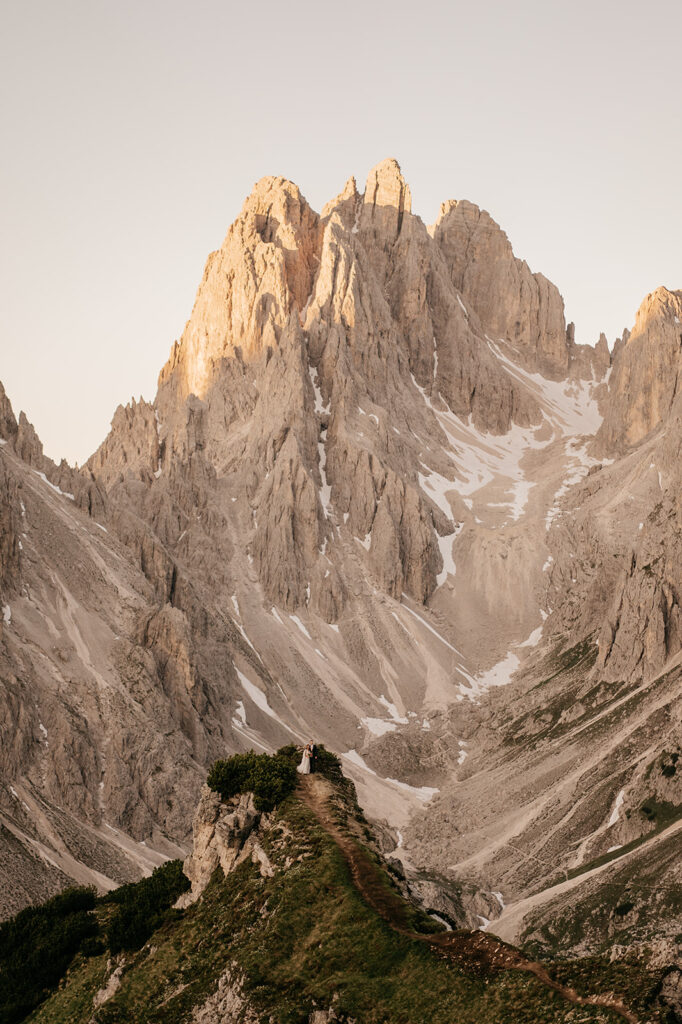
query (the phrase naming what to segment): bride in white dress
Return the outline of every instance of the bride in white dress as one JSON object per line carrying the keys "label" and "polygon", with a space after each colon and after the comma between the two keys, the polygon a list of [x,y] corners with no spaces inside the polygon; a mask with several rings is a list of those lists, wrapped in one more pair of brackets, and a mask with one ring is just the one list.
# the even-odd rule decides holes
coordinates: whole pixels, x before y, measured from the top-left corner
{"label": "bride in white dress", "polygon": [[312,750],[310,744],[307,744],[303,751],[302,759],[296,770],[301,774],[310,774],[311,770],[311,762]]}

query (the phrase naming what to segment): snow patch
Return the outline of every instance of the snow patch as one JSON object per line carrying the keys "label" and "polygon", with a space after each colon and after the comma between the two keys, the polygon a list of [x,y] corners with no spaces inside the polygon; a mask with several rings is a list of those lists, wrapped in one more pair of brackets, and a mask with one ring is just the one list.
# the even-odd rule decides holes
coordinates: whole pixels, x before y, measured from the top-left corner
{"label": "snow patch", "polygon": [[456,490],[456,483],[439,473],[422,464],[422,469],[429,470],[428,475],[423,473],[418,474],[420,488],[425,491],[431,499],[444,513],[448,519],[452,519],[452,509],[449,501],[447,497],[447,493]]}
{"label": "snow patch", "polygon": [[[518,668],[521,660],[513,651],[509,651],[504,659],[485,672],[474,678],[475,695],[478,696],[493,687],[509,685],[513,675]],[[466,695],[473,699],[474,694],[467,689]]]}
{"label": "snow patch", "polygon": [[385,781],[395,786],[412,794],[418,800],[423,803],[429,802],[433,797],[439,793],[439,789],[437,788],[423,786],[421,787],[415,787],[396,779],[386,778]]}
{"label": "snow patch", "polygon": [[318,452],[320,476],[321,477],[320,500],[325,514],[328,518],[331,512],[331,485],[328,484],[326,473],[326,429],[320,433],[324,440],[318,441]]}
{"label": "snow patch", "polygon": [[313,366],[309,366],[309,374],[315,395],[315,408],[314,410],[316,414],[328,414],[330,409],[329,403],[325,406],[322,399],[321,391],[319,385],[319,376],[316,370]]}
{"label": "snow patch", "polygon": [[621,790],[617,796],[613,810],[607,824],[607,827],[611,827],[618,822],[620,815],[620,809],[624,800],[624,790]]}
{"label": "snow patch", "polygon": [[541,642],[543,628],[541,624],[540,626],[533,630],[527,639],[522,643],[517,646],[520,648],[531,648],[536,646]]}
{"label": "snow patch", "polygon": [[2,611],[3,619],[6,624],[11,624],[11,608],[9,604],[7,604],[2,606]]}
{"label": "snow patch", "polygon": [[256,706],[267,715],[282,725],[284,724],[276,713],[270,706],[265,693],[257,687],[235,666],[236,671],[243,688],[247,694]]}
{"label": "snow patch", "polygon": [[369,767],[361,756],[354,748],[340,755],[341,757],[370,774],[377,777],[377,773]]}
{"label": "snow patch", "polygon": [[361,719],[361,723],[365,726],[371,734],[379,737],[385,734],[396,730],[397,726],[393,721],[376,718],[366,717]]}
{"label": "snow patch", "polygon": [[438,544],[443,562],[443,568],[437,577],[437,586],[440,587],[446,582],[448,575],[456,576],[456,567],[452,551],[453,545],[456,538],[463,528],[463,524],[460,524],[453,532],[443,537],[437,535]]}
{"label": "snow patch", "polygon": [[292,613],[289,617],[295,624],[302,633],[310,640],[312,640],[311,636],[307,629],[298,616]]}
{"label": "snow patch", "polygon": [[395,704],[388,701],[386,697],[382,694],[378,699],[381,704],[385,707],[393,721],[394,721],[400,724],[407,724],[409,720],[405,717],[401,717]]}
{"label": "snow patch", "polygon": [[70,493],[62,491],[58,486],[53,484],[49,481],[44,473],[34,470],[33,472],[39,477],[54,491],[58,494],[67,498],[72,501],[75,501],[74,495]]}
{"label": "snow patch", "polygon": [[235,726],[247,725],[246,713],[243,701],[237,701],[235,708],[235,717],[233,717],[232,721]]}

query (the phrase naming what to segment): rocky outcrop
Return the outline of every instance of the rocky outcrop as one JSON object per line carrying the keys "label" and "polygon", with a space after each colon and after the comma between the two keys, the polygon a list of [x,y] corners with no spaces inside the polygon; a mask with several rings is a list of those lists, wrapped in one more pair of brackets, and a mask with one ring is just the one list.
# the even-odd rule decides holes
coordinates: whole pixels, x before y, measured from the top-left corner
{"label": "rocky outcrop", "polygon": [[19,578],[20,559],[23,546],[21,542],[19,524],[21,518],[20,505],[16,485],[4,465],[0,462],[0,597],[6,597],[10,590],[15,589]]}
{"label": "rocky outcrop", "polygon": [[215,869],[219,866],[226,876],[245,860],[250,860],[258,866],[263,877],[272,877],[274,869],[259,841],[257,830],[262,816],[255,808],[252,794],[244,794],[224,803],[217,793],[204,786],[193,821],[193,850],[184,864],[184,872],[192,884],[191,892],[180,898],[180,905],[186,905],[196,901],[206,888]]}
{"label": "rocky outcrop", "polygon": [[[441,248],[411,209],[410,191],[395,160],[386,160],[371,171],[362,197],[352,180],[318,218],[291,182],[274,177],[259,181],[219,251],[210,258],[188,326],[160,376],[154,430],[150,408],[140,405],[117,411],[110,436],[87,466],[112,494],[122,476],[135,477],[160,494],[163,478],[167,492],[162,520],[175,519],[180,467],[192,467],[197,458],[238,480],[248,496],[252,528],[245,541],[268,599],[290,610],[308,606],[334,622],[342,612],[349,586],[346,568],[335,555],[341,521],[367,549],[366,567],[392,597],[405,591],[421,602],[430,598],[443,565],[437,537],[453,533],[454,525],[420,493],[420,436],[443,436],[431,403],[472,420],[479,429],[503,433],[514,423],[526,426],[542,421],[535,395],[504,368],[485,336],[475,308],[465,309]],[[148,499],[129,484],[125,489],[125,507]],[[199,500],[205,505],[215,482],[208,480]],[[361,429],[358,415],[368,416],[369,431]]]}
{"label": "rocky outcrop", "polygon": [[236,964],[222,974],[219,979],[217,989],[200,1005],[193,1008],[191,1017],[189,1018],[190,1024],[245,1024],[258,1024],[258,1016],[254,1010],[250,1008],[242,993],[242,985],[239,980],[239,973]]}

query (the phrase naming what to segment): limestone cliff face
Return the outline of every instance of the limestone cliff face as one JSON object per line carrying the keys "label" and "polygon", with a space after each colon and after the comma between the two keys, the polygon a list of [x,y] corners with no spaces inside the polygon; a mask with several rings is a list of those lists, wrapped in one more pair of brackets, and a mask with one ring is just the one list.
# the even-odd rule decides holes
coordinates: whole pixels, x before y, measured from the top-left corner
{"label": "limestone cliff face", "polygon": [[268,177],[258,182],[228,234],[221,249],[209,256],[191,317],[161,376],[161,381],[172,375],[180,396],[185,399],[190,393],[203,397],[223,357],[232,354],[237,347],[247,361],[255,358],[269,346],[276,346],[293,307],[302,309],[310,292],[317,261],[320,235],[319,218],[310,208],[294,184],[282,178]]}
{"label": "limestone cliff face", "polygon": [[569,364],[563,301],[556,287],[541,274],[533,274],[525,262],[515,257],[508,238],[487,212],[466,201],[449,201],[442,205],[439,218],[432,230],[434,237],[445,257],[452,280],[466,302],[475,309],[485,331],[495,340],[504,339],[512,345],[525,365],[546,375],[559,378],[567,375]]}
{"label": "limestone cliff face", "polygon": [[245,794],[224,802],[217,793],[204,786],[194,817],[192,854],[184,861],[184,872],[192,884],[191,891],[179,901],[184,907],[198,899],[208,884],[215,869],[219,866],[226,876],[245,860],[251,860],[258,865],[263,877],[274,875],[274,870],[259,840],[259,829],[261,814],[255,808],[252,794]]}
{"label": "limestone cliff face", "polygon": [[133,399],[130,405],[118,407],[112,420],[110,433],[105,441],[88,462],[88,467],[98,478],[106,489],[110,489],[117,480],[131,474],[149,484],[154,474],[159,472],[161,451],[154,407],[142,400],[138,403]]}
{"label": "limestone cliff face", "polygon": [[670,291],[662,286],[647,296],[638,310],[634,326],[614,352],[613,369],[609,383],[609,397],[606,415],[598,438],[607,450],[624,450],[639,442],[650,432],[666,420],[679,388],[679,375],[682,368],[682,291]]}

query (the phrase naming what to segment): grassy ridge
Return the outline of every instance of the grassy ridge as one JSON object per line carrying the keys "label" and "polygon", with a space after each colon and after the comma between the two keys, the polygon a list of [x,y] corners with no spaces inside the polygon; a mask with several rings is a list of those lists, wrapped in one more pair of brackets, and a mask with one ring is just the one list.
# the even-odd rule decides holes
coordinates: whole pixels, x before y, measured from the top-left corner
{"label": "grassy ridge", "polygon": [[[228,970],[233,979],[240,979],[243,995],[259,1020],[282,1024],[307,1024],[311,1011],[333,1007],[341,1019],[353,1018],[360,1024],[405,1024],[429,1020],[436,1024],[493,1024],[540,1024],[575,1020],[574,1009],[533,978],[514,971],[476,978],[439,959],[422,943],[392,931],[357,895],[340,851],[307,808],[292,796],[275,813],[261,841],[276,870],[274,878],[262,878],[254,864],[245,863],[226,878],[217,870],[201,901],[159,927],[143,950],[127,955],[118,992],[94,1013],[95,1024],[178,1024],[215,991],[220,977]],[[92,997],[104,980],[106,956],[76,960],[65,987],[54,995],[30,1018],[37,1024],[87,1024],[93,1014]],[[610,1012],[580,1007],[580,1021],[615,1021]]]}
{"label": "grassy ridge", "polygon": [[[218,991],[235,990],[255,1019],[272,1024],[308,1024],[312,1011],[333,1008],[339,1020],[367,1024],[542,1024],[620,1020],[609,1009],[571,1005],[533,976],[519,971],[465,970],[440,956],[418,936],[396,932],[359,896],[340,847],[295,792],[281,799],[281,781],[289,788],[287,765],[295,763],[297,751],[283,748],[273,768],[254,761],[242,761],[222,770],[222,781],[230,789],[265,780],[261,798],[278,803],[262,823],[258,838],[274,869],[273,877],[262,877],[256,864],[245,862],[226,877],[217,869],[201,900],[182,911],[169,908],[186,883],[175,861],[138,884],[125,886],[97,902],[90,892],[89,934],[65,952],[58,976],[39,992],[44,1001],[24,1019],[39,1024],[181,1024]],[[356,803],[353,785],[343,778],[337,759],[325,751],[317,767],[333,782],[332,813],[343,833],[356,844],[376,878],[380,896],[393,906],[402,901],[406,926],[423,934],[437,927],[421,910],[403,898],[380,856],[366,844],[372,835]],[[648,1021],[664,1021],[653,995],[659,978],[644,971],[622,978],[620,968],[594,958],[587,963],[553,966],[557,980],[569,980],[586,993],[617,987]],[[116,980],[104,1002],[98,995],[116,968]],[[0,1024],[17,1024],[24,1016],[0,1017]]]}

